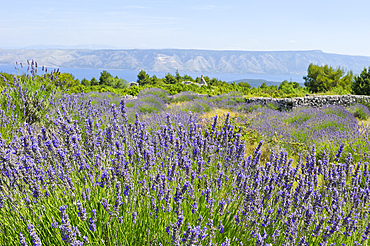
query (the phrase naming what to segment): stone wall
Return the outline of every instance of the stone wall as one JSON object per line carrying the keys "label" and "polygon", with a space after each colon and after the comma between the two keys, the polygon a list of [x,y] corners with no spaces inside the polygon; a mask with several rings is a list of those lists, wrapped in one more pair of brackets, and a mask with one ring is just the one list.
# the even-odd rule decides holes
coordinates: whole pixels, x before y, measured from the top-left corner
{"label": "stone wall", "polygon": [[297,107],[321,107],[327,105],[341,105],[345,107],[352,105],[356,103],[364,102],[369,103],[370,101],[370,96],[354,95],[325,95],[321,96],[315,95],[314,96],[310,96],[291,98],[265,98],[261,97],[255,98],[249,98],[248,101],[250,103],[255,103],[265,105],[271,103],[277,105],[279,110],[290,110]]}

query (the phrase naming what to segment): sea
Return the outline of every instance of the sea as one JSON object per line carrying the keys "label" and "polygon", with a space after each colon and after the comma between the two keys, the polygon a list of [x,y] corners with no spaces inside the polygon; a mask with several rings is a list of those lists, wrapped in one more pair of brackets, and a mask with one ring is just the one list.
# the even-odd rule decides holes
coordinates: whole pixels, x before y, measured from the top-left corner
{"label": "sea", "polygon": [[[264,82],[268,85],[276,85],[280,84],[284,80],[297,82],[303,85],[304,81],[303,79],[303,75],[280,75],[258,74],[236,74],[214,73],[196,73],[192,72],[182,73],[180,70],[179,72],[182,76],[186,74],[194,78],[203,76],[207,76],[210,78],[216,78],[220,80],[225,81],[230,83],[234,81],[246,81],[254,87],[258,86]],[[113,77],[118,76],[116,77],[122,78],[128,81],[128,82],[137,81],[137,76],[140,71],[138,70],[124,70],[102,69],[91,69],[73,68],[59,67],[59,71],[63,73],[69,73],[73,74],[75,78],[81,80],[85,78],[90,80],[94,77],[99,80],[100,73],[104,70],[110,73]],[[19,66],[11,65],[0,65],[0,72],[3,72],[11,74],[20,74],[27,73],[27,66],[23,66],[23,69]],[[157,72],[159,71],[145,71],[151,76],[155,75],[159,78],[163,78],[169,71]],[[42,73],[40,66],[38,69],[38,74],[41,75]],[[48,68],[48,72],[50,72],[50,69],[57,69],[55,68]],[[176,72],[169,72],[174,75]]]}

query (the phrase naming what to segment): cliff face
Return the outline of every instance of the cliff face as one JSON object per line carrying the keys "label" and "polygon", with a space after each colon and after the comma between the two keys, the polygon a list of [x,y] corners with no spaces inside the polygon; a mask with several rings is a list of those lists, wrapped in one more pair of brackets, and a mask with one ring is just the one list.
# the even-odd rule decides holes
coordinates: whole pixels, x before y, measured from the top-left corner
{"label": "cliff face", "polygon": [[370,57],[342,55],[325,53],[321,51],[227,51],[193,50],[167,49],[159,50],[95,50],[73,49],[67,50],[47,49],[41,50],[19,49],[0,49],[0,64],[15,64],[15,62],[21,62],[25,63],[27,59],[33,59],[41,65],[56,67],[110,69],[131,70],[164,71],[171,72],[177,70],[184,72],[197,72],[247,74],[282,74],[303,75],[307,73],[308,64],[313,63],[319,65],[327,64],[333,67],[341,67],[347,70],[353,70],[354,73],[360,73],[364,67],[370,67]]}

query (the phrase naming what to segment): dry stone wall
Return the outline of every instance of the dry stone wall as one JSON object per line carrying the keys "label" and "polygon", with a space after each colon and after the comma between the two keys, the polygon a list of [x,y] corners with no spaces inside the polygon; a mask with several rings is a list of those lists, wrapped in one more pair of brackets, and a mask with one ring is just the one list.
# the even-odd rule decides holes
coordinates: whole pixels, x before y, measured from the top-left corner
{"label": "dry stone wall", "polygon": [[265,98],[261,97],[255,98],[249,98],[248,101],[250,103],[255,103],[265,105],[272,103],[276,105],[279,110],[290,110],[294,108],[301,107],[314,107],[318,108],[327,105],[341,105],[345,107],[358,103],[364,102],[369,103],[370,101],[370,96],[354,95],[325,95],[321,96],[316,95],[310,96],[291,98]]}

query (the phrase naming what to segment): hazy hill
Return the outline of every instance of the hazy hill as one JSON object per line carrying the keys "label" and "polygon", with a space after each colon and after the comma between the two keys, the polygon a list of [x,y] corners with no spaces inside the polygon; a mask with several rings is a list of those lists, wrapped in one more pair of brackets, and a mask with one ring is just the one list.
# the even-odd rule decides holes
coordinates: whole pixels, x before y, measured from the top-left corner
{"label": "hazy hill", "polygon": [[[281,82],[269,81],[262,79],[242,79],[233,81],[234,82],[237,84],[240,82],[246,82],[253,87],[257,87],[264,83],[268,86],[274,85],[279,86]],[[302,86],[303,86],[302,82],[301,85]]]}
{"label": "hazy hill", "polygon": [[127,50],[112,50],[66,49],[0,49],[0,64],[13,64],[17,61],[24,62],[28,59],[34,59],[41,65],[56,67],[85,68],[110,69],[131,70],[164,71],[172,72],[177,69],[181,72],[225,73],[242,74],[280,74],[303,75],[307,73],[307,68],[310,63],[319,64],[317,65],[327,64],[334,67],[340,66],[355,73],[359,73],[365,67],[370,67],[370,57],[342,55],[325,53],[317,50],[311,51],[228,51],[194,50],[168,49],[158,50],[141,50],[137,49]]}

